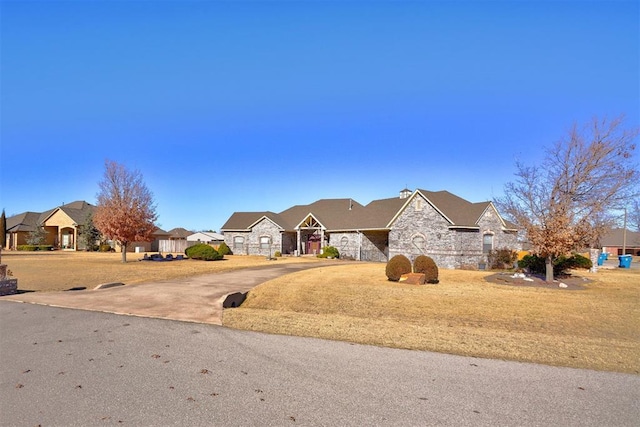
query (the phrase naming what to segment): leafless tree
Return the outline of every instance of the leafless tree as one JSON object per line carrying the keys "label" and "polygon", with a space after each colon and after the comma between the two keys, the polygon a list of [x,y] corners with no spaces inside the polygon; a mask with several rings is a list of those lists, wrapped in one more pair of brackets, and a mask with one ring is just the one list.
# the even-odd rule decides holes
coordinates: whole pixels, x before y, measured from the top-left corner
{"label": "leafless tree", "polygon": [[97,196],[97,206],[93,218],[93,222],[97,229],[106,237],[117,242],[121,246],[122,254],[122,263],[126,262],[126,254],[129,243],[139,241],[152,241],[152,234],[157,228],[154,223],[157,219],[156,207],[154,203],[153,195],[143,182],[142,176],[139,171],[130,171],[120,164],[107,160],[105,164],[105,169],[103,180],[99,182],[99,192]]}
{"label": "leafless tree", "polygon": [[631,202],[628,214],[628,221],[630,228],[634,231],[640,232],[640,200],[635,199]]}
{"label": "leafless tree", "polygon": [[498,209],[524,230],[535,254],[546,259],[546,281],[553,281],[553,262],[558,256],[565,255],[582,248],[593,247],[612,222],[611,209],[619,208],[637,197],[640,174],[632,156],[639,131],[623,129],[623,116],[612,120],[594,120],[584,127],[573,126],[565,137],[547,149],[543,164],[536,166],[528,166],[520,162],[516,163],[516,180],[505,185],[505,195],[495,200]]}

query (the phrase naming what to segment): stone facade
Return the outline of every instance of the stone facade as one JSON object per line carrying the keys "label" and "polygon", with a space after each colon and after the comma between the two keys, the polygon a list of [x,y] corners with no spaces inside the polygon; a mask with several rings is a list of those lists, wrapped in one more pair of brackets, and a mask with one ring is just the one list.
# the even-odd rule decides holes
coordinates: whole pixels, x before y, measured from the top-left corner
{"label": "stone facade", "polygon": [[[329,245],[338,249],[341,257],[365,261],[384,262],[398,254],[406,255],[412,262],[419,255],[431,256],[440,268],[484,268],[489,250],[507,248],[513,250],[520,249],[514,224],[504,222],[491,202],[471,203],[445,191],[435,192],[416,190],[412,195],[402,194],[399,199],[382,199],[363,206],[352,202],[348,210],[344,209],[345,199],[324,199],[309,205],[297,206],[281,213],[235,213],[223,228],[225,241],[235,254],[268,255],[279,251],[283,254],[311,254],[319,252],[319,248]],[[261,239],[271,242],[265,247]],[[321,223],[314,218],[323,218]]]}
{"label": "stone facade", "polygon": [[517,234],[503,231],[503,226],[500,218],[492,208],[487,209],[478,222],[478,228],[455,228],[428,202],[418,195],[395,220],[389,232],[389,258],[399,254],[405,255],[413,262],[418,255],[425,255],[433,258],[437,265],[443,268],[455,268],[466,267],[481,268],[487,263],[487,254],[483,252],[483,242],[485,234],[492,236],[492,248],[497,249],[502,247],[517,249]]}

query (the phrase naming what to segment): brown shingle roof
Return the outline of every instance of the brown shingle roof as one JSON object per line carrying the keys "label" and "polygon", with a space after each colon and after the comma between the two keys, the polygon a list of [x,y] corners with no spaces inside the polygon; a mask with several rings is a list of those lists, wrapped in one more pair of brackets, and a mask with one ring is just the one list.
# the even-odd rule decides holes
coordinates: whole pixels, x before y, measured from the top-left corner
{"label": "brown shingle roof", "polygon": [[[351,199],[322,199],[307,205],[296,205],[278,214],[271,212],[235,212],[223,226],[221,230],[247,230],[262,217],[266,216],[287,231],[292,231],[311,214],[329,231],[348,230],[385,229],[389,227],[391,222],[409,199],[396,197],[385,199],[375,200],[364,206]],[[465,227],[477,227],[477,222],[486,209],[490,206],[491,202],[472,203],[447,191],[439,191],[435,192],[419,189],[418,191],[450,221],[452,226]],[[513,224],[504,222],[509,226],[516,228]]]}

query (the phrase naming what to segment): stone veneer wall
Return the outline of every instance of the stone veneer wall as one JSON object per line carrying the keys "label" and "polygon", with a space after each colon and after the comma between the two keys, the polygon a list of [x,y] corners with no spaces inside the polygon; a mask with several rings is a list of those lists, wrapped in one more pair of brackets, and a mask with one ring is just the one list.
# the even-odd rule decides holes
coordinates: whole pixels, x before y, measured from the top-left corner
{"label": "stone veneer wall", "polygon": [[[466,266],[475,267],[486,263],[486,256],[483,252],[483,234],[488,233],[494,236],[494,250],[505,247],[519,250],[516,234],[503,231],[501,220],[493,209],[489,208],[478,223],[480,229],[450,229],[448,221],[443,217],[429,204],[419,196],[414,198],[393,224],[389,236],[389,258],[399,254],[405,255],[412,261],[419,255],[423,254],[432,257],[440,268],[458,268]],[[413,242],[417,235],[424,239],[424,247],[419,247]]]}

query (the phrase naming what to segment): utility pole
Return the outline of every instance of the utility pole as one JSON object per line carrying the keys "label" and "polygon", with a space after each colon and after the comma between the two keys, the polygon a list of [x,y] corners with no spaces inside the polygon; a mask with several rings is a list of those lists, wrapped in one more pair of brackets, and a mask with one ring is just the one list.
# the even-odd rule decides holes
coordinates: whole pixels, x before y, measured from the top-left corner
{"label": "utility pole", "polygon": [[623,242],[622,255],[626,255],[626,242],[627,222],[627,209],[625,206],[624,210],[623,229]]}

